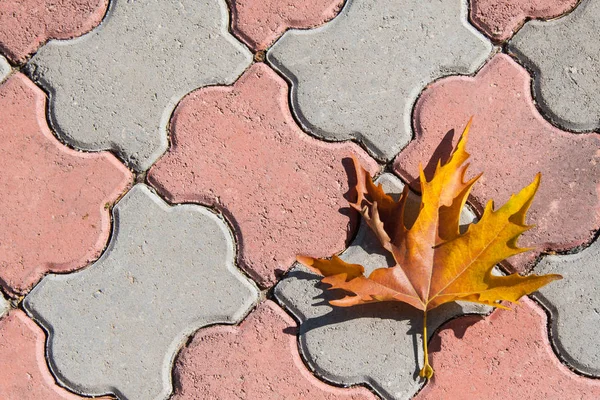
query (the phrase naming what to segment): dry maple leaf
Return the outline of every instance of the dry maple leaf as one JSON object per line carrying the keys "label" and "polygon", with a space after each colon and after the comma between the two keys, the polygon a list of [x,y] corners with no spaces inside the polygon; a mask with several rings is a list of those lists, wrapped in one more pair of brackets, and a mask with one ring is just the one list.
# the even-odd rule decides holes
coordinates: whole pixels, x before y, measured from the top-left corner
{"label": "dry maple leaf", "polygon": [[528,250],[517,246],[517,237],[532,227],[525,224],[526,213],[540,184],[540,174],[536,175],[532,183],[510,198],[506,204],[496,211],[490,199],[481,218],[477,223],[469,225],[467,231],[461,234],[459,230],[459,217],[472,187],[481,175],[464,182],[469,154],[465,150],[470,124],[470,120],[449,160],[443,166],[439,160],[431,181],[427,180],[420,165],[421,206],[415,221],[410,227],[406,226],[404,209],[408,195],[407,185],[397,202],[385,193],[380,185],[375,185],[367,171],[353,158],[357,176],[356,190],[359,198],[351,205],[359,211],[384,248],[393,255],[396,266],[376,269],[366,278],[362,265],[346,263],[335,255],[329,260],[298,256],[298,261],[323,275],[322,282],[331,285],[330,289],[342,289],[352,294],[329,303],[335,306],[346,307],[364,303],[387,301],[400,301],[424,311],[423,329],[424,363],[419,376],[430,379],[434,373],[428,361],[427,342],[427,312],[445,303],[462,300],[503,308],[499,301],[517,302],[519,298],[536,290],[554,280],[561,279],[561,275],[523,276],[516,274],[498,277],[492,274],[493,267],[504,259]]}

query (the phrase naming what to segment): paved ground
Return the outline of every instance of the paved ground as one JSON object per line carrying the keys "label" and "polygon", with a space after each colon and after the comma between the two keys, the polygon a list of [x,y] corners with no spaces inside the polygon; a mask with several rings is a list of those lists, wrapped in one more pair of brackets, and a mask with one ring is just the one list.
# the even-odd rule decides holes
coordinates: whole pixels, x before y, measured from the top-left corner
{"label": "paved ground", "polygon": [[[284,0],[0,0],[0,258],[0,400],[76,399],[98,397],[138,400],[159,399],[600,399],[600,241],[600,106],[600,0],[454,0],[450,1]],[[333,309],[325,301],[336,294],[324,291],[316,276],[294,262],[297,253],[322,257],[337,253],[370,269],[390,263],[347,202],[352,179],[349,158],[354,155],[392,193],[415,186],[419,161],[431,172],[433,155],[445,157],[471,115],[475,116],[468,147],[472,157],[471,172],[484,171],[462,220],[470,224],[490,197],[500,205],[541,170],[544,179],[529,215],[535,226],[520,242],[535,249],[500,266],[507,271],[559,273],[566,277],[524,300],[512,312],[454,303],[431,314],[429,340],[436,377],[428,384],[417,377],[422,358],[421,315],[402,304]]]}

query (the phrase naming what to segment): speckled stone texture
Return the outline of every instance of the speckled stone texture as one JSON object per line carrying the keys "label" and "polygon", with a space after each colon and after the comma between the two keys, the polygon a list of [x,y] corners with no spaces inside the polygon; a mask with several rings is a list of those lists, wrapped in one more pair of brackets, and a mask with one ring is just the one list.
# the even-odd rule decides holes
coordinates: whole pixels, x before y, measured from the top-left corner
{"label": "speckled stone texture", "polygon": [[47,272],[66,272],[81,268],[98,257],[108,241],[111,223],[108,209],[131,183],[132,174],[109,153],[82,153],[67,148],[55,138],[46,123],[45,114],[46,97],[43,92],[21,73],[14,73],[0,88],[0,187],[3,200],[0,213],[0,283],[9,292],[18,294],[25,292]]}
{"label": "speckled stone texture", "polygon": [[100,259],[88,268],[73,274],[47,276],[25,297],[24,306],[50,333],[47,352],[48,361],[61,384],[85,395],[114,394],[130,400],[166,399],[172,390],[171,373],[174,357],[187,336],[202,326],[219,323],[237,323],[252,306],[258,295],[257,289],[234,266],[234,243],[225,222],[208,209],[195,205],[169,206],[145,185],[138,184],[114,207],[113,214],[116,224],[109,246]]}
{"label": "speckled stone texture", "polygon": [[232,27],[233,33],[255,51],[268,49],[288,28],[312,28],[321,25],[335,17],[344,4],[344,0],[228,0],[232,15]]}
{"label": "speckled stone texture", "polygon": [[557,125],[573,131],[585,131],[598,130],[600,126],[600,40],[598,29],[600,22],[600,0],[582,0],[578,7],[567,16],[551,21],[530,21],[519,31],[509,43],[509,50],[515,53],[524,64],[534,71],[534,80],[533,89],[536,100],[543,111]]}
{"label": "speckled stone texture", "polygon": [[[443,326],[441,331],[432,341],[430,346],[432,353],[432,365],[436,372],[434,380],[419,393],[415,400],[462,399],[480,399],[495,400],[518,399],[530,400],[541,399],[573,399],[590,400],[600,398],[600,382],[574,374],[555,357],[549,342],[544,311],[529,299],[523,298],[520,306],[513,306],[514,310],[497,310],[490,316],[482,320],[476,317],[465,317],[454,320]],[[455,337],[451,330],[463,331],[465,335],[460,338]]]}
{"label": "speckled stone texture", "polygon": [[584,373],[593,375],[600,376],[600,344],[597,333],[600,329],[600,288],[598,284],[600,277],[600,241],[596,240],[591,246],[576,254],[568,255],[557,255],[544,257],[536,267],[536,271],[540,273],[561,273],[565,279],[541,290],[538,296],[541,302],[549,308],[551,312],[552,337],[563,358],[573,367]]}
{"label": "speckled stone texture", "polygon": [[508,40],[528,19],[550,19],[558,17],[570,11],[578,4],[578,0],[472,0],[470,14],[471,20],[475,26],[492,39],[499,42]]}
{"label": "speckled stone texture", "polygon": [[216,326],[200,330],[178,356],[173,374],[178,388],[171,400],[224,399],[299,400],[304,399],[343,400],[376,399],[374,395],[364,388],[343,389],[328,385],[315,378],[305,367],[298,353],[295,321],[272,301],[264,301],[238,327]]}
{"label": "speckled stone texture", "polygon": [[[542,173],[541,185],[528,214],[528,221],[536,226],[521,237],[519,242],[522,247],[535,246],[535,250],[508,259],[514,268],[522,272],[530,268],[537,255],[542,251],[567,250],[590,242],[596,229],[600,229],[600,137],[596,134],[575,135],[555,128],[539,114],[531,98],[530,79],[526,71],[506,55],[497,55],[474,77],[449,77],[433,84],[421,95],[414,114],[415,138],[397,158],[394,165],[395,170],[408,181],[416,180],[418,163],[430,159],[433,154],[447,156],[470,116],[475,115],[466,150],[471,153],[469,174],[474,175],[483,171],[483,175],[473,188],[472,200],[479,210],[491,198],[499,208],[509,197],[531,182],[538,171]],[[431,163],[424,168],[430,174],[436,166]],[[456,133],[452,136],[447,133],[452,130]]]}
{"label": "speckled stone texture", "polygon": [[349,0],[337,17],[322,27],[311,30],[291,30],[285,33],[267,53],[267,60],[292,81],[292,107],[299,121],[316,136],[329,140],[358,139],[378,158],[390,160],[412,139],[411,114],[414,102],[423,88],[433,80],[449,74],[470,74],[477,70],[489,56],[493,46],[467,22],[467,1],[424,2],[420,0],[391,2],[360,0]]}
{"label": "speckled stone texture", "polygon": [[44,347],[45,335],[41,328],[39,327],[20,310],[14,310],[0,320],[0,399],[8,400],[79,400],[84,398],[67,391],[57,385],[49,370],[44,357]]}
{"label": "speckled stone texture", "polygon": [[0,56],[0,83],[1,83],[7,78],[11,71],[11,67],[9,63],[7,62],[6,58],[1,55]]}
{"label": "speckled stone texture", "polygon": [[2,0],[0,7],[0,49],[13,63],[22,63],[45,42],[50,39],[67,39],[80,36],[89,31],[100,23],[106,12],[109,0]]}
{"label": "speckled stone texture", "polygon": [[149,171],[148,180],[171,202],[196,202],[220,208],[232,223],[240,250],[239,263],[261,286],[269,286],[276,282],[276,270],[288,271],[298,253],[308,253],[315,256],[327,256],[343,249],[348,235],[349,214],[356,223],[356,212],[350,212],[345,195],[349,189],[349,179],[354,179],[350,155],[357,155],[371,172],[376,172],[379,166],[354,143],[327,143],[313,139],[298,128],[290,114],[287,100],[288,86],[278,75],[263,63],[254,64],[232,87],[214,87],[201,89],[187,96],[176,109],[171,125],[172,149]]}
{"label": "speckled stone texture", "polygon": [[51,42],[39,50],[28,64],[29,73],[52,93],[49,113],[57,133],[75,147],[94,151],[111,149],[133,168],[142,171],[150,167],[167,148],[167,125],[175,105],[187,93],[199,87],[233,82],[251,62],[251,53],[228,32],[229,19],[225,0],[197,0],[165,1],[161,0],[131,1],[118,0],[113,2],[102,24],[88,35],[76,40],[65,42]]}
{"label": "speckled stone texture", "polygon": [[[275,287],[275,297],[301,321],[299,343],[301,353],[312,370],[326,380],[342,385],[367,384],[385,399],[410,399],[424,383],[418,376],[423,358],[422,347],[422,312],[403,303],[374,303],[346,308],[329,306],[327,302],[332,299],[341,298],[341,294],[325,290],[327,285],[319,283],[320,277],[308,271],[305,267],[298,265]],[[346,262],[364,265],[367,274],[374,269],[393,265],[370,230],[363,223],[354,241],[341,256]],[[483,313],[489,311],[487,307],[466,303],[450,303],[428,312],[428,331],[430,335],[436,328],[449,319],[465,313]],[[377,182],[382,183],[386,192],[398,195],[402,190],[402,183],[391,174],[383,174]],[[414,215],[420,204],[416,196],[408,207],[410,214]],[[474,215],[465,212],[462,219],[463,223],[471,220]]]}

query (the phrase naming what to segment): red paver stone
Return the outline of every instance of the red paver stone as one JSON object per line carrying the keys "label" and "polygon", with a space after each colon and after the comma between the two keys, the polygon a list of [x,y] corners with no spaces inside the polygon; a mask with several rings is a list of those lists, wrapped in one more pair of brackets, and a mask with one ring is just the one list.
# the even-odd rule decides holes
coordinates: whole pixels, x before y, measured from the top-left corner
{"label": "red paver stone", "polygon": [[[554,353],[548,339],[546,313],[527,297],[513,310],[497,310],[488,317],[473,324],[473,317],[465,317],[454,320],[443,326],[439,336],[435,336],[430,346],[432,350],[431,357],[435,374],[433,379],[415,399],[421,400],[454,399],[485,399],[489,400],[522,399],[600,399],[600,381],[586,378],[575,374],[560,362]],[[457,331],[465,331],[465,335],[461,338],[454,337],[453,329]]]}
{"label": "red paver stone", "polygon": [[0,87],[0,190],[4,200],[0,209],[0,282],[9,292],[24,293],[47,272],[65,272],[86,266],[90,261],[98,257],[105,245],[110,233],[110,215],[106,205],[113,203],[132,181],[132,174],[109,153],[84,153],[71,150],[64,146],[53,136],[46,123],[45,114],[46,97],[44,93],[22,74],[16,73]]}
{"label": "red paver stone", "polygon": [[97,26],[105,15],[109,0],[1,0],[0,5],[0,50],[6,55],[8,59],[16,63],[22,63],[45,42],[50,39],[67,39],[82,35]]}
{"label": "red paver stone", "polygon": [[45,334],[39,327],[20,310],[13,310],[0,321],[0,399],[13,400],[25,400],[84,399],[67,391],[56,384],[48,368],[44,355]]}
{"label": "red paver stone", "polygon": [[470,14],[473,24],[485,34],[492,39],[498,41],[504,41],[510,39],[515,32],[529,19],[549,19],[557,17],[570,11],[578,4],[579,0],[472,0]]}
{"label": "red paver stone", "polygon": [[216,326],[198,331],[189,345],[181,352],[176,361],[174,374],[176,383],[176,392],[172,400],[197,399],[259,399],[263,400],[296,399],[377,399],[374,395],[364,388],[343,389],[327,385],[313,376],[305,367],[298,352],[297,341],[294,332],[296,325],[292,318],[271,301],[265,301],[241,323],[239,327],[225,326]]}
{"label": "red paver stone", "polygon": [[[412,182],[417,175],[419,162],[426,163],[451,129],[455,129],[454,144],[470,116],[475,115],[467,148],[471,155],[470,175],[485,172],[473,189],[473,202],[480,209],[491,198],[497,206],[504,204],[510,196],[531,182],[537,172],[542,172],[542,182],[528,215],[528,221],[536,227],[525,233],[518,243],[525,247],[536,246],[536,250],[508,259],[519,272],[525,272],[540,251],[557,251],[569,249],[589,242],[600,227],[600,136],[596,134],[574,134],[562,131],[548,123],[538,112],[531,98],[530,77],[525,70],[505,55],[497,55],[474,77],[452,77],[436,82],[423,93],[416,106],[413,117],[416,137],[397,157],[393,168],[402,176]],[[446,141],[440,148],[442,154],[451,149]],[[428,165],[426,171],[432,172],[433,165]]]}
{"label": "red paver stone", "polygon": [[232,11],[232,29],[235,34],[250,47],[255,50],[265,50],[271,45],[289,28],[314,28],[334,18],[341,10],[344,0],[228,0]]}
{"label": "red paver stone", "polygon": [[[254,64],[232,87],[210,87],[197,90],[184,98],[175,111],[171,124],[171,150],[149,171],[149,181],[172,202],[196,202],[220,208],[233,223],[240,247],[239,263],[260,285],[269,286],[276,282],[275,269],[286,270],[293,264],[296,254],[309,254],[327,256],[343,249],[348,235],[348,206],[344,196],[349,187],[346,168],[350,167],[350,154],[358,155],[364,165],[373,172],[377,171],[378,165],[353,143],[326,143],[308,136],[296,124],[289,112],[287,85],[276,73],[263,63]],[[351,211],[352,221],[356,223],[356,215]]]}

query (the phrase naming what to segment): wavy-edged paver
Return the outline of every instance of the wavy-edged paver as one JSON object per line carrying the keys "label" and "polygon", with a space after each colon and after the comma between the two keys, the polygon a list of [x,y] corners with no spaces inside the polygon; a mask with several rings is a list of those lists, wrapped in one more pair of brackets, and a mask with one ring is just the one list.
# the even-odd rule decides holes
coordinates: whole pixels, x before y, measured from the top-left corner
{"label": "wavy-edged paver", "polygon": [[50,39],[67,39],[83,35],[91,30],[101,22],[106,12],[109,0],[2,0],[0,7],[0,49],[12,62],[22,63],[45,42]]}
{"label": "wavy-edged paver", "polygon": [[470,15],[472,23],[489,37],[496,41],[505,41],[511,38],[514,33],[529,19],[550,19],[558,17],[570,11],[578,4],[579,0],[471,0],[471,6]]}
{"label": "wavy-edged paver", "polygon": [[0,210],[0,282],[8,292],[24,293],[47,272],[66,272],[83,267],[99,256],[109,237],[111,222],[108,207],[131,185],[132,175],[115,157],[108,153],[91,154],[74,151],[61,144],[53,135],[46,123],[45,115],[46,95],[26,77],[20,73],[14,73],[0,88],[0,187],[4,200]]}
{"label": "wavy-edged paver", "polygon": [[[423,383],[418,377],[422,356],[422,312],[402,303],[374,303],[346,308],[332,307],[327,304],[328,300],[338,297],[330,291],[324,291],[325,285],[318,282],[320,278],[298,264],[275,288],[275,297],[282,303],[301,321],[299,343],[301,352],[310,367],[320,376],[329,381],[345,385],[364,383],[370,386],[385,399],[410,399]],[[393,265],[393,261],[386,259],[385,253],[370,230],[363,223],[353,243],[341,256],[346,262],[363,264],[367,272],[388,265]],[[430,333],[447,320],[457,315],[487,312],[490,308],[467,303],[450,303],[431,311],[428,315],[428,328]],[[401,193],[402,183],[391,174],[384,174],[379,179],[388,193]],[[463,222],[470,220],[473,214],[463,214]],[[418,207],[419,202],[412,202],[410,207]]]}
{"label": "wavy-edged paver", "polygon": [[24,299],[25,308],[49,331],[48,350],[49,363],[61,383],[77,392],[92,395],[113,393],[130,400],[165,399],[171,392],[171,372],[173,360],[184,338],[200,327],[216,323],[236,323],[248,311],[257,297],[257,290],[234,266],[234,245],[231,233],[224,221],[208,209],[195,205],[169,206],[145,185],[137,184],[114,206],[113,215],[116,222],[111,242],[101,258],[87,269],[68,275],[48,275]]}
{"label": "wavy-edged paver", "polygon": [[[556,357],[549,342],[544,311],[528,298],[523,298],[513,310],[498,310],[483,320],[475,321],[468,317],[456,319],[443,326],[443,330],[433,339],[431,345],[431,362],[436,372],[435,377],[415,399],[421,400],[454,399],[486,399],[493,400],[516,399],[532,400],[539,399],[573,399],[590,400],[600,398],[600,382],[574,374]],[[454,337],[452,330],[466,331],[461,338]]]}
{"label": "wavy-edged paver", "polygon": [[553,255],[544,257],[536,267],[536,273],[561,273],[565,279],[552,285],[552,287],[540,290],[537,296],[542,303],[548,307],[552,316],[551,320],[552,338],[558,349],[561,357],[567,361],[571,366],[585,373],[600,376],[600,344],[596,333],[600,330],[600,288],[598,284],[600,277],[600,241],[596,240],[591,246],[578,253],[569,255]]}
{"label": "wavy-edged paver", "polygon": [[[536,226],[518,240],[523,247],[535,246],[536,250],[513,257],[508,261],[521,273],[529,268],[537,255],[543,251],[561,251],[585,244],[592,240],[594,231],[600,228],[600,138],[597,134],[575,135],[552,126],[538,112],[531,97],[530,78],[527,72],[507,55],[497,55],[474,77],[450,77],[434,83],[420,97],[414,112],[415,138],[397,157],[394,167],[399,174],[409,181],[417,178],[419,161],[430,159],[433,154],[447,154],[451,147],[451,141],[456,142],[460,134],[455,134],[453,138],[447,135],[450,130],[461,131],[472,114],[474,119],[467,149],[471,155],[470,174],[484,173],[472,190],[472,200],[480,210],[490,198],[499,206],[505,203],[511,195],[532,181],[537,171],[542,173],[541,185],[528,214],[528,221]],[[431,173],[435,165],[430,163],[425,169]]]}
{"label": "wavy-edged paver", "polygon": [[13,310],[0,321],[0,398],[4,400],[80,400],[84,398],[71,393],[57,385],[49,370],[45,359],[44,350],[45,335],[41,328],[36,325],[22,310]]}
{"label": "wavy-edged paver", "polygon": [[232,83],[251,62],[251,53],[228,32],[228,12],[225,0],[137,1],[116,0],[112,3],[102,24],[87,35],[76,40],[49,43],[41,48],[27,65],[32,75],[51,91],[49,115],[59,135],[74,146],[86,150],[113,150],[134,169],[145,170],[167,149],[167,125],[174,107],[183,96],[196,88],[208,85]]}
{"label": "wavy-edged paver", "polygon": [[470,74],[480,67],[490,54],[492,46],[467,20],[468,7],[466,1],[425,2],[418,0],[398,2],[374,2],[366,0],[348,0],[338,16],[322,27],[312,30],[291,30],[285,33],[266,54],[269,62],[287,76],[292,83],[293,110],[303,125],[314,134],[327,140],[341,140],[354,138],[362,142],[375,157],[388,160],[398,153],[411,139],[411,110],[420,91],[431,81],[448,74]]}
{"label": "wavy-edged paver", "polygon": [[0,56],[0,83],[1,83],[7,78],[11,71],[11,67],[6,58],[1,55]]}
{"label": "wavy-edged paver", "polygon": [[268,49],[288,28],[312,28],[321,25],[335,17],[343,6],[344,0],[228,0],[231,8],[232,18],[232,31],[251,48],[256,51]]}
{"label": "wavy-edged paver", "polygon": [[525,24],[509,43],[509,50],[515,53],[522,62],[534,71],[533,91],[538,105],[549,118],[557,125],[573,131],[588,131],[600,129],[600,45],[600,36],[597,29],[600,24],[600,0],[582,0],[576,9],[565,17],[550,21],[531,21]]}
{"label": "wavy-edged paver", "polygon": [[288,87],[283,79],[263,63],[256,63],[231,87],[213,87],[200,89],[186,97],[176,109],[171,125],[172,149],[148,172],[149,181],[171,202],[197,202],[221,208],[234,225],[240,249],[239,263],[261,286],[269,286],[276,282],[276,270],[287,271],[294,262],[296,254],[307,253],[317,256],[326,256],[343,249],[348,233],[349,213],[356,222],[356,214],[349,210],[344,196],[349,187],[347,169],[353,172],[350,156],[356,154],[371,172],[377,172],[378,165],[354,143],[324,143],[305,134],[295,123],[290,113],[287,99]]}
{"label": "wavy-edged paver", "polygon": [[173,400],[218,399],[242,399],[281,400],[319,399],[328,400],[343,399],[348,400],[369,399],[376,400],[375,396],[365,388],[344,389],[328,385],[314,377],[306,368],[299,355],[295,333],[296,327],[295,321],[273,302],[267,300],[259,305],[238,327],[216,326],[200,330],[195,335],[193,339],[182,351],[177,358],[174,370],[174,376],[178,384]]}

